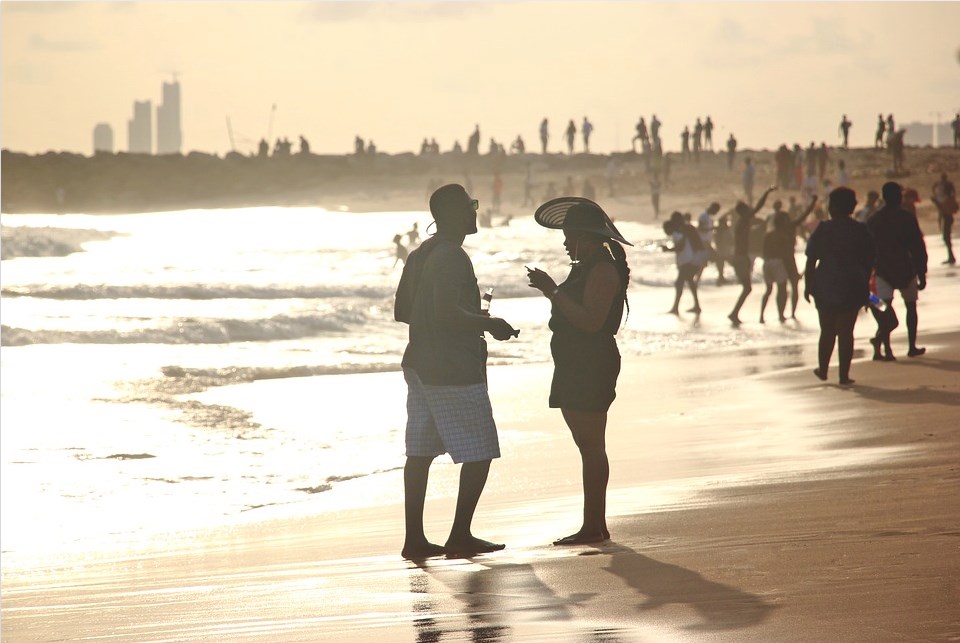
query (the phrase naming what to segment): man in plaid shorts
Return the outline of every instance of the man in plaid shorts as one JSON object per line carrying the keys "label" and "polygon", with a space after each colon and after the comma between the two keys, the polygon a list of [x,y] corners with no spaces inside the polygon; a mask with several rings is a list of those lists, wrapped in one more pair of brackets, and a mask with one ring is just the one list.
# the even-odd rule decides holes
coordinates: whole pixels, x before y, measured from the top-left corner
{"label": "man in plaid shorts", "polygon": [[[500,550],[505,546],[477,538],[470,533],[473,515],[486,481],[491,460],[501,455],[486,384],[486,331],[501,342],[519,334],[507,321],[481,312],[479,289],[471,260],[462,248],[465,235],[477,233],[477,200],[471,198],[461,185],[451,184],[438,188],[430,197],[430,208],[438,232],[409,254],[396,294],[395,320],[409,324],[409,341],[401,363],[408,387],[406,439],[406,463],[404,469],[406,535],[401,556],[411,560],[446,554],[461,556]],[[423,530],[423,514],[429,468],[435,457],[448,452],[455,463],[462,463],[458,500],[453,525],[444,547],[428,542]]]}

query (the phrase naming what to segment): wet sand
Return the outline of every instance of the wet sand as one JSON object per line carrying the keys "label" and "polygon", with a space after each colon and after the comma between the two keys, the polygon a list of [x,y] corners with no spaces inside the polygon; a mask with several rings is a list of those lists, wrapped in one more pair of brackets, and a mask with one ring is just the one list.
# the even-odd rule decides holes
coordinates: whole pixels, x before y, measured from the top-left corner
{"label": "wet sand", "polygon": [[[394,486],[397,501],[387,505],[179,535],[37,567],[4,569],[2,625],[3,641],[115,640],[120,641],[516,641],[855,641],[956,640],[960,635],[960,462],[960,330],[922,334],[928,354],[885,364],[864,359],[861,338],[852,389],[813,378],[814,348],[811,344],[771,352],[739,349],[689,356],[639,358],[626,364],[610,419],[610,543],[561,549],[548,543],[579,526],[579,461],[558,413],[544,408],[549,364],[491,368],[491,393],[504,436],[504,457],[496,461],[474,525],[477,535],[508,543],[506,551],[465,560],[432,559],[418,565],[401,559],[402,519],[400,472],[384,473],[374,484]],[[433,471],[426,520],[428,536],[442,542],[452,516],[457,467],[438,462]],[[856,336],[870,334],[871,320],[863,318]],[[363,496],[367,481],[343,488]],[[950,302],[943,289],[926,301]]]}

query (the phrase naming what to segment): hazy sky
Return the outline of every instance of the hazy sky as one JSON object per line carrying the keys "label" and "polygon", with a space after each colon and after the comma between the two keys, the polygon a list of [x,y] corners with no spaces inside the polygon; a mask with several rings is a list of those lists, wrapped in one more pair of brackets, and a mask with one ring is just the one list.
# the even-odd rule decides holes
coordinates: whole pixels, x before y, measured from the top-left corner
{"label": "hazy sky", "polygon": [[782,142],[837,141],[837,126],[843,112],[853,120],[852,145],[871,144],[877,112],[894,113],[898,122],[948,120],[960,109],[960,3],[854,3],[438,2],[48,2],[0,1],[2,24],[2,147],[32,153],[54,149],[91,154],[93,125],[103,121],[113,126],[116,148],[125,150],[133,100],[160,101],[162,83],[177,73],[181,83],[184,151],[229,152],[228,116],[238,151],[249,152],[272,129],[273,138],[306,136],[317,153],[348,153],[357,134],[387,152],[416,151],[425,136],[436,138],[444,151],[480,124],[483,151],[492,136],[507,146],[520,133],[530,148],[538,148],[537,127],[544,116],[551,121],[551,150],[561,150],[561,129],[587,115],[595,126],[592,149],[601,152],[628,148],[638,116],[659,115],[667,149],[677,149],[682,126],[710,113],[717,127],[713,140],[720,144],[732,130],[743,148],[772,147]]}

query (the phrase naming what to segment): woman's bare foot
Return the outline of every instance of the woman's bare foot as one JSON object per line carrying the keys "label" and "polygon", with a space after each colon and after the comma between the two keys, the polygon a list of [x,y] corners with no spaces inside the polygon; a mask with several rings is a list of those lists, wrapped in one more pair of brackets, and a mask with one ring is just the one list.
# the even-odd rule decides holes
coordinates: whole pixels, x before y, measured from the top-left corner
{"label": "woman's bare foot", "polygon": [[505,544],[500,544],[469,536],[470,537],[453,540],[448,540],[445,545],[445,551],[448,556],[457,556],[461,557],[484,553],[488,553],[505,549]]}
{"label": "woman's bare foot", "polygon": [[558,546],[562,546],[586,544],[597,544],[609,540],[609,533],[600,532],[598,533],[585,533],[581,531],[571,535],[553,541],[553,545]]}
{"label": "woman's bare foot", "polygon": [[410,543],[405,543],[401,553],[403,558],[411,560],[419,560],[438,556],[442,556],[446,554],[446,549],[442,546],[431,543],[429,541],[423,540],[422,542]]}

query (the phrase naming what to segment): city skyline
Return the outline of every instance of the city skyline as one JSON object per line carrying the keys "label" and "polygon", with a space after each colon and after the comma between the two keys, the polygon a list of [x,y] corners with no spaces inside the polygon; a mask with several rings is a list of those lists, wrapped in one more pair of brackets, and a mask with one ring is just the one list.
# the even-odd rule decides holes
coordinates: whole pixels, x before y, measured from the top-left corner
{"label": "city skyline", "polygon": [[177,72],[190,91],[179,112],[182,151],[253,153],[260,138],[306,137],[315,153],[349,153],[357,134],[388,153],[417,151],[423,138],[435,138],[443,150],[465,140],[479,123],[484,151],[491,136],[506,147],[519,133],[530,149],[537,148],[537,127],[544,116],[550,119],[550,152],[565,150],[561,134],[568,121],[589,117],[595,127],[590,149],[599,153],[629,149],[637,117],[659,115],[666,150],[677,150],[681,129],[710,114],[716,125],[715,144],[734,132],[742,148],[772,148],[783,142],[838,144],[837,125],[844,112],[853,120],[852,146],[871,145],[877,113],[894,113],[899,123],[948,123],[960,107],[960,43],[949,25],[960,23],[958,3],[837,3],[665,4],[622,2],[423,3],[323,2],[44,3],[2,2],[2,147],[33,154],[53,150],[91,153],[91,132],[97,123],[125,124],[134,98],[156,95],[156,85]]}

